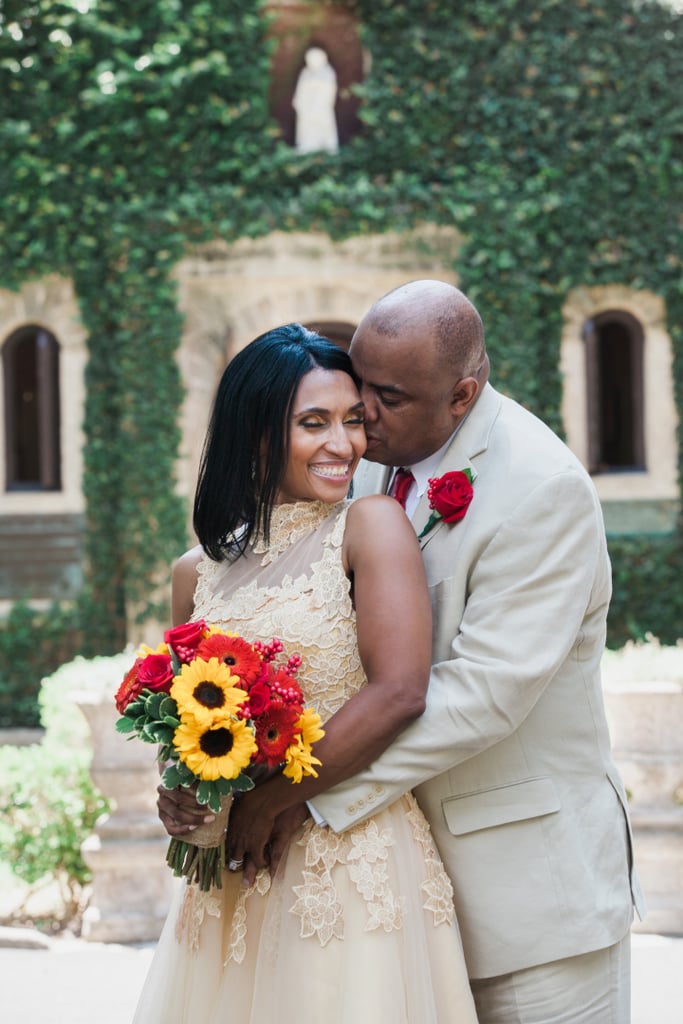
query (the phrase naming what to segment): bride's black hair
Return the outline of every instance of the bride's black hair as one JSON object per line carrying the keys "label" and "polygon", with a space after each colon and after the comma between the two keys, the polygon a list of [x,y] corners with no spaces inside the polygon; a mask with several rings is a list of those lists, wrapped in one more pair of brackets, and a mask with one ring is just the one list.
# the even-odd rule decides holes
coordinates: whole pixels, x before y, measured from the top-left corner
{"label": "bride's black hair", "polygon": [[332,342],[294,322],[265,332],[237,353],[225,369],[218,388],[202,454],[194,503],[193,524],[197,537],[208,555],[218,561],[228,554],[242,552],[256,528],[268,538],[270,513],[286,467],[288,455],[288,426],[292,405],[300,380],[315,367],[346,372],[358,384],[348,354]]}

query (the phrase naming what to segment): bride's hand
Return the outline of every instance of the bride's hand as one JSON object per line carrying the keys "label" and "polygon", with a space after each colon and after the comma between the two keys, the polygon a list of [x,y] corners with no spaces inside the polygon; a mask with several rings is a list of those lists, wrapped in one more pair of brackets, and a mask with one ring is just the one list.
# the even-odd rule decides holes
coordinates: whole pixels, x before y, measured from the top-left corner
{"label": "bride's hand", "polygon": [[226,863],[239,865],[240,870],[244,864],[245,878],[253,880],[257,871],[269,865],[269,854],[268,849],[275,822],[275,814],[269,809],[267,801],[263,797],[264,785],[239,796],[232,804],[228,825],[226,845]]}
{"label": "bride's hand", "polygon": [[[309,813],[305,802],[284,810],[275,818],[270,835],[263,850],[264,857],[269,868],[271,876],[275,875],[281,858],[288,848],[295,834],[299,832]],[[249,851],[239,855],[237,851],[242,849],[239,832],[241,821],[234,821],[231,815],[228,830],[228,862],[232,859],[239,863],[240,856],[244,856],[243,881],[248,886],[253,884],[259,867]],[[242,803],[242,797],[238,803]]]}
{"label": "bride's hand", "polygon": [[163,785],[159,785],[157,789],[158,795],[157,804],[159,816],[166,830],[170,836],[180,838],[192,833],[199,825],[213,821],[215,816],[205,806],[197,803],[193,788],[166,789]]}

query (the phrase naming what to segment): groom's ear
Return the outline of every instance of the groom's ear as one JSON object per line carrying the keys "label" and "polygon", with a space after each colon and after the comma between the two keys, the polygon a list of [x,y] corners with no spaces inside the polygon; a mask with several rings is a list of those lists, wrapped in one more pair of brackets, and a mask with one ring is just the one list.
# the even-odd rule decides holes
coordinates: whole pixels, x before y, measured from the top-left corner
{"label": "groom's ear", "polygon": [[464,417],[474,403],[479,392],[479,385],[476,377],[471,376],[462,378],[456,382],[451,395],[450,406],[453,417],[458,421]]}

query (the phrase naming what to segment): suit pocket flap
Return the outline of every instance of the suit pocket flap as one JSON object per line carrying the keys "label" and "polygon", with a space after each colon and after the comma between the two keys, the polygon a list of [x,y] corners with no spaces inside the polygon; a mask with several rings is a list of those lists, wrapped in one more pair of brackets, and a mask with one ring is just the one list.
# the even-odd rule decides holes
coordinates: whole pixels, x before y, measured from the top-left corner
{"label": "suit pocket flap", "polygon": [[442,803],[446,823],[451,834],[458,835],[557,812],[561,806],[552,779],[546,777],[526,780],[518,783],[445,799]]}

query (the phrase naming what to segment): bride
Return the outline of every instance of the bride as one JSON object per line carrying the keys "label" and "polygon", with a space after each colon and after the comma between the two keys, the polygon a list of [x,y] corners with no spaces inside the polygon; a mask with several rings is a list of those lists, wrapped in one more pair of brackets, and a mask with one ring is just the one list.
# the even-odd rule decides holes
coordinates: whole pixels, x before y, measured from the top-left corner
{"label": "bride", "polygon": [[[194,525],[200,544],[178,559],[173,572],[173,616],[176,623],[200,618],[252,640],[282,639],[286,655],[299,654],[303,661],[297,677],[307,702],[321,714],[327,734],[314,748],[322,763],[318,776],[293,785],[281,776],[265,785],[283,792],[283,820],[298,816],[298,832],[271,870],[247,863],[244,872],[225,872],[222,887],[205,892],[183,883],[163,931],[135,1017],[136,1024],[266,1024],[299,1024],[302,1018],[344,1024],[474,1024],[476,1020],[448,881],[424,817],[409,793],[379,814],[340,835],[308,817],[304,801],[370,763],[423,708],[430,666],[431,616],[422,561],[413,529],[400,506],[385,495],[347,501],[350,480],[366,448],[362,403],[347,353],[296,323],[263,334],[232,359],[221,380],[205,444],[195,502]],[[160,813],[170,835],[185,837],[206,814],[185,791],[161,794]],[[258,806],[258,789],[239,799],[233,824],[250,820],[241,810]],[[258,822],[264,837],[278,834],[278,820]]]}

